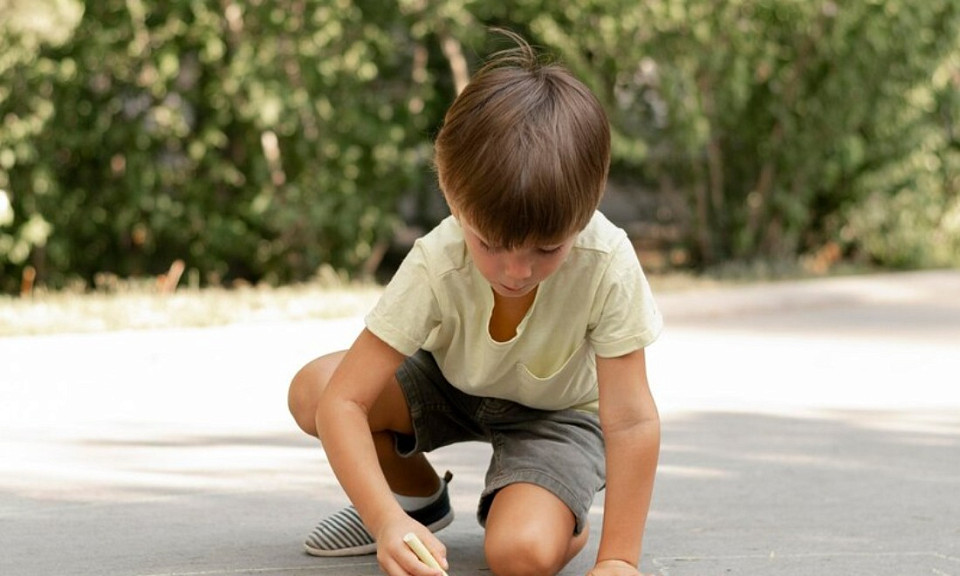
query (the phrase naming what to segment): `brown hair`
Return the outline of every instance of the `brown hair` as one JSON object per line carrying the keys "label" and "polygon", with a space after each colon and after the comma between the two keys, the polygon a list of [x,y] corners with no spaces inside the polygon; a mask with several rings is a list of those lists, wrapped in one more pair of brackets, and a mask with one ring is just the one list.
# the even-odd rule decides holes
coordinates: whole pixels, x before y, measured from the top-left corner
{"label": "brown hair", "polygon": [[610,156],[610,128],[605,112],[594,95],[562,65],[542,62],[535,51],[518,34],[498,29],[518,44],[515,48],[496,53],[473,77],[448,111],[435,143],[435,163],[441,187],[452,209],[459,212],[495,247],[514,248],[533,242],[552,242],[584,229],[599,204],[606,182]]}

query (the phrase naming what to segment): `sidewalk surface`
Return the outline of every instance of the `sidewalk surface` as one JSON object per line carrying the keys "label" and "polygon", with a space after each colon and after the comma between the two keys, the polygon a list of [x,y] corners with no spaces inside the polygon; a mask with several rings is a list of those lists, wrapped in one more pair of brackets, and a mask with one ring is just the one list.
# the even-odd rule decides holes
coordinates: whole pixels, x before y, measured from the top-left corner
{"label": "sidewalk surface", "polygon": [[[663,425],[662,454],[641,569],[665,576],[756,575],[960,575],[960,270],[808,281],[662,295],[659,300],[667,321],[666,331],[648,351],[648,366]],[[220,328],[0,338],[0,576],[379,575],[374,557],[317,560],[302,553],[302,540],[318,519],[346,504],[317,443],[297,432],[285,409],[286,386],[297,367],[316,355],[348,346],[362,325],[358,317],[335,321],[228,326]],[[450,489],[458,519],[440,535],[448,547],[452,576],[489,574],[482,557],[482,533],[473,516],[490,449],[470,444],[434,452],[432,462],[456,475]],[[594,506],[589,547],[561,574],[584,576],[597,552],[603,494]]]}

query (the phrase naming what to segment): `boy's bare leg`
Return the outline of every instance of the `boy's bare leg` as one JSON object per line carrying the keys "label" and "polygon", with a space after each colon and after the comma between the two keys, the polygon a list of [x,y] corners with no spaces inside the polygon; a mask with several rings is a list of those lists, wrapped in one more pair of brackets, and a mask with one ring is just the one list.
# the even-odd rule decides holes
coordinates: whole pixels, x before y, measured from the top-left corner
{"label": "boy's bare leg", "polygon": [[435,470],[422,453],[407,457],[402,457],[397,454],[394,445],[393,432],[377,432],[373,434],[379,462],[388,483],[394,493],[409,496],[428,496],[433,494],[440,488],[440,479]]}
{"label": "boy's bare leg", "polygon": [[[412,426],[406,401],[398,383],[394,382],[386,387],[383,393],[371,409],[369,419],[379,462],[389,485],[395,493],[410,496],[425,496],[433,494],[441,486],[439,477],[424,455],[420,454],[405,458],[398,455],[394,447],[393,431],[412,435]],[[298,372],[291,383],[288,396],[288,402],[291,413],[299,426],[309,435],[317,437],[315,417],[318,402],[330,378],[346,352],[337,352],[312,360]]]}
{"label": "boy's bare leg", "polygon": [[499,491],[491,504],[486,523],[485,548],[486,559],[491,570],[496,576],[510,576],[556,574],[583,549],[588,539],[588,532],[586,528],[578,535],[574,536],[575,519],[569,508],[557,497],[542,487],[526,483],[518,483],[506,487]]}

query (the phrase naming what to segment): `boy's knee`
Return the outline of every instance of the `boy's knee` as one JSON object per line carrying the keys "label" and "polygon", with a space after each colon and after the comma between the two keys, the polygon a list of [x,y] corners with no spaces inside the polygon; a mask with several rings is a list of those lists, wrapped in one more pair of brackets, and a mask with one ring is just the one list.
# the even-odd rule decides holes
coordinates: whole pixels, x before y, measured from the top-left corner
{"label": "boy's knee", "polygon": [[288,409],[299,427],[305,432],[313,436],[317,436],[316,421],[316,412],[320,397],[336,366],[337,362],[329,357],[321,357],[310,362],[300,369],[292,380],[288,392]]}
{"label": "boy's knee", "polygon": [[313,420],[316,408],[316,401],[319,394],[312,391],[306,367],[303,367],[292,379],[288,392],[288,409],[299,427],[305,432],[312,435],[316,435],[316,426]]}
{"label": "boy's knee", "polygon": [[539,534],[521,527],[517,527],[509,533],[492,534],[488,531],[485,543],[485,556],[492,573],[498,576],[542,576],[548,574],[557,574],[566,561],[567,543],[553,542]]}

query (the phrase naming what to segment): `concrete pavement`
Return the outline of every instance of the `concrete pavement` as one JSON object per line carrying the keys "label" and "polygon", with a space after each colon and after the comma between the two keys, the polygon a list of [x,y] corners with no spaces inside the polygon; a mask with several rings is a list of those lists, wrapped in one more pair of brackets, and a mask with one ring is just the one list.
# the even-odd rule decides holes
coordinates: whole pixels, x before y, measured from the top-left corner
{"label": "concrete pavement", "polygon": [[[648,352],[649,371],[663,419],[663,446],[655,496],[648,524],[642,569],[666,576],[738,574],[960,575],[960,277],[958,270],[809,281],[659,295],[668,328]],[[317,519],[346,503],[315,442],[297,433],[285,409],[285,386],[298,366],[317,354],[348,346],[361,324],[357,317],[334,321],[0,339],[0,576],[92,575],[142,576],[271,574],[368,576],[379,573],[373,557],[321,561],[301,553],[301,541]],[[490,449],[478,443],[436,451],[432,461],[456,474],[450,492],[459,518],[441,534],[450,551],[451,575],[487,574],[481,552],[482,533],[472,516]],[[562,575],[586,574],[599,540],[602,494],[594,507],[590,544]]]}

